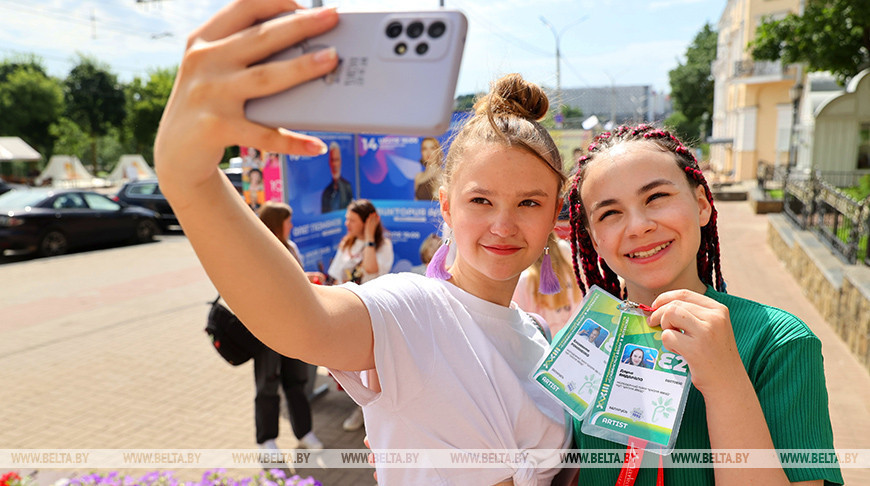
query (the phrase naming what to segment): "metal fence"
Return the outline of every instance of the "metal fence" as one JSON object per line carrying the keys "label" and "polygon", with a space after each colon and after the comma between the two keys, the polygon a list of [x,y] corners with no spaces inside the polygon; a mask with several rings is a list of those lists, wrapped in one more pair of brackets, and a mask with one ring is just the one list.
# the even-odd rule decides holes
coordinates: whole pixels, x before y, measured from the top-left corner
{"label": "metal fence", "polygon": [[870,197],[858,202],[842,191],[841,188],[858,186],[862,177],[866,177],[870,172],[866,171],[845,172],[801,171],[788,171],[783,168],[765,172],[766,179],[762,179],[762,169],[759,170],[759,184],[764,188],[768,188],[772,185],[781,184],[783,191],[783,208],[785,215],[801,228],[816,233],[821,241],[831,249],[833,253],[849,264],[862,263],[870,266],[870,256],[867,251],[868,239],[870,235]]}

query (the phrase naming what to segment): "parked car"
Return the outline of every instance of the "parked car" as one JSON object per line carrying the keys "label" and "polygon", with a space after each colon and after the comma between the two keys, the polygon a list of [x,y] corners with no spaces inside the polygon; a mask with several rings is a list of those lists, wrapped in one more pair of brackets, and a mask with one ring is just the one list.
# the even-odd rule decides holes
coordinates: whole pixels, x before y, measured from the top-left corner
{"label": "parked car", "polygon": [[149,209],[158,213],[161,226],[164,230],[171,225],[178,225],[178,221],[173,210],[160,190],[157,179],[145,179],[125,183],[118,192],[112,199],[116,201]]}
{"label": "parked car", "polygon": [[239,194],[243,194],[243,169],[234,167],[229,168],[223,171],[236,189]]}
{"label": "parked car", "polygon": [[0,177],[0,195],[4,194],[14,189],[26,188],[27,186],[19,184],[12,184],[7,182]]}
{"label": "parked car", "polygon": [[[157,179],[145,179],[125,183],[112,199],[116,201],[147,208],[157,212],[160,216],[161,227],[165,230],[171,225],[179,224],[172,208],[160,190]],[[242,195],[242,173],[240,169],[229,169],[224,171],[238,192]]]}
{"label": "parked car", "polygon": [[150,242],[159,231],[158,214],[148,209],[128,205],[92,191],[43,188],[33,188],[12,191],[0,196],[0,252],[7,250],[34,250],[43,256],[49,256],[63,254],[74,248],[95,245],[130,242]]}

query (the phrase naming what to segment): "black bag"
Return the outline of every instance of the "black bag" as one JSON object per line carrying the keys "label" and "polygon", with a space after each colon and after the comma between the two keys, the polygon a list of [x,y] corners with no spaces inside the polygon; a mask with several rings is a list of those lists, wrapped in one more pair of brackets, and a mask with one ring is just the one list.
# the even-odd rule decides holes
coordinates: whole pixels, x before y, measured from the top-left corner
{"label": "black bag", "polygon": [[210,337],[214,347],[225,360],[232,365],[237,366],[246,362],[261,351],[264,347],[263,343],[257,339],[231,311],[219,302],[220,295],[211,304],[211,308],[208,315],[205,331]]}

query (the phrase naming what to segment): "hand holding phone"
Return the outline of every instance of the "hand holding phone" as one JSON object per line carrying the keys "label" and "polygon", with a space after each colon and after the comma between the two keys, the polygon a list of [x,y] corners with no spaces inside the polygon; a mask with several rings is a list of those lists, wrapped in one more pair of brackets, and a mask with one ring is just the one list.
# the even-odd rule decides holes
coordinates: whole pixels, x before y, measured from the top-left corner
{"label": "hand holding phone", "polygon": [[253,65],[262,58],[302,41],[305,37],[327,31],[337,24],[338,16],[334,9],[314,9],[284,18],[266,25],[257,25],[257,19],[274,17],[287,9],[288,1],[269,1],[236,1],[229,4],[191,34],[173,89],[160,123],[154,147],[155,163],[162,189],[174,206],[182,206],[196,197],[195,189],[219,173],[217,166],[227,145],[255,146],[265,151],[301,155],[314,155],[325,153],[327,147],[315,137],[267,127],[247,120],[244,116],[245,100],[282,91],[306,81],[318,78],[334,70],[338,57],[319,59],[312,53],[283,63]]}

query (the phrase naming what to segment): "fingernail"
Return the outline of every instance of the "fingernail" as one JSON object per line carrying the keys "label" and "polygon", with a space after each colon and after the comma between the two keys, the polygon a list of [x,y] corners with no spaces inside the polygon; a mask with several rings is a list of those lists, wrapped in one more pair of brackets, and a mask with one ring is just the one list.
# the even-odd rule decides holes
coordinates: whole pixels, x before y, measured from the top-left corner
{"label": "fingernail", "polygon": [[333,61],[337,56],[337,52],[335,47],[331,47],[319,50],[313,55],[313,60],[318,63],[325,63]]}
{"label": "fingernail", "polygon": [[322,141],[318,140],[310,140],[306,142],[306,148],[309,153],[313,155],[322,155],[327,153],[328,147]]}
{"label": "fingernail", "polygon": [[314,9],[310,12],[317,18],[323,18],[332,15],[335,11],[336,13],[337,7],[327,7],[316,9]]}

